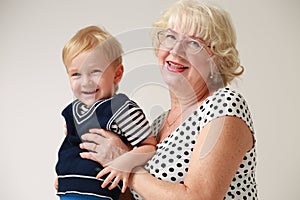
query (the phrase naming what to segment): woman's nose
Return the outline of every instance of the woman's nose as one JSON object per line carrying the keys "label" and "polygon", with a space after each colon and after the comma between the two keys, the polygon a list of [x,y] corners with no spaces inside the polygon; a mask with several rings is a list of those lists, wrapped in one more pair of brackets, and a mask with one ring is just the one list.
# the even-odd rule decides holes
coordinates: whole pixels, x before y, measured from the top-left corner
{"label": "woman's nose", "polygon": [[174,46],[170,51],[171,54],[174,55],[182,57],[185,57],[185,50],[183,46],[182,41],[177,41],[175,45]]}

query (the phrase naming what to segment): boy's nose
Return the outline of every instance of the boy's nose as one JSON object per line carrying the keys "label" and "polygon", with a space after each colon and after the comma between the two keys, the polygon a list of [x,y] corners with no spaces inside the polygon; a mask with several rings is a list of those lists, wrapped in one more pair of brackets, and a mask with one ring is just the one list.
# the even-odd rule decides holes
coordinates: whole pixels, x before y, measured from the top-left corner
{"label": "boy's nose", "polygon": [[85,76],[84,75],[82,84],[85,85],[90,85],[94,82],[92,80],[89,76]]}

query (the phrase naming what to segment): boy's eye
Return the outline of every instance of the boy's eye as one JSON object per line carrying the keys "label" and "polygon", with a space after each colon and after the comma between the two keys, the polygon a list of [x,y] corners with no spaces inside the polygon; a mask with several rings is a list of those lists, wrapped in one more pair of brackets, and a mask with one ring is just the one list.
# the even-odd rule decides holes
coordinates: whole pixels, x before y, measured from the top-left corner
{"label": "boy's eye", "polygon": [[102,71],[97,69],[94,70],[93,69],[91,73],[94,74],[102,73]]}
{"label": "boy's eye", "polygon": [[78,77],[82,74],[78,73],[72,73],[71,76],[74,77]]}

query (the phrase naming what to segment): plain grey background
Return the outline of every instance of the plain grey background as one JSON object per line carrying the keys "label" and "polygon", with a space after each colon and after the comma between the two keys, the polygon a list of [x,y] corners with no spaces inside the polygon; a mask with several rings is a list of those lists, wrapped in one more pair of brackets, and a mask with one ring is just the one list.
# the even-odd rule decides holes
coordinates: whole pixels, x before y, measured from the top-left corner
{"label": "plain grey background", "polygon": [[[60,112],[73,99],[61,57],[61,51],[65,43],[81,28],[88,25],[98,25],[103,26],[114,35],[124,39],[125,57],[124,55],[125,72],[124,79],[119,87],[130,94],[145,110],[151,121],[157,113],[168,107],[168,95],[165,87],[160,81],[159,74],[155,67],[156,60],[151,49],[130,47],[129,45],[141,39],[139,47],[150,44],[150,37],[140,38],[135,36],[139,31],[151,26],[163,9],[169,6],[175,0],[129,0],[125,1],[109,0],[54,0],[50,1],[34,0],[0,0],[0,84],[1,102],[0,106],[1,138],[0,199],[7,200],[28,199],[56,199],[54,185],[55,173],[54,169],[57,158],[57,152],[63,138],[63,122]],[[296,0],[268,0],[234,1],[216,0],[211,1],[221,6],[230,13],[237,32],[238,46],[242,63],[245,67],[245,74],[233,85],[245,96],[251,109],[256,131],[258,156],[257,179],[260,199],[280,200],[285,199],[300,199],[299,181],[300,157],[299,143],[300,139],[298,126],[300,109],[299,105],[300,39],[299,13],[300,3]],[[140,82],[134,82],[137,75]],[[154,78],[153,83],[146,78]]]}

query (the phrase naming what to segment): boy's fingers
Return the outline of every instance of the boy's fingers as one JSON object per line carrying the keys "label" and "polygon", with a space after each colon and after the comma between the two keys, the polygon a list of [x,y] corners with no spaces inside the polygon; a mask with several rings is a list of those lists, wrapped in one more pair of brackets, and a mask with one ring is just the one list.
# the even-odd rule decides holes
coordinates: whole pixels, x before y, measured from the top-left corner
{"label": "boy's fingers", "polygon": [[57,191],[58,189],[58,179],[56,178],[54,186]]}
{"label": "boy's fingers", "polygon": [[113,181],[111,185],[110,185],[108,189],[111,190],[115,188],[118,184],[120,180],[120,177],[118,176],[116,176]]}
{"label": "boy's fingers", "polygon": [[128,179],[126,178],[123,179],[123,184],[122,191],[120,192],[125,193],[126,190],[128,186]]}
{"label": "boy's fingers", "polygon": [[114,175],[113,176],[111,172],[103,182],[101,186],[103,188],[105,188],[111,181],[112,183],[112,179],[113,180],[115,176]]}
{"label": "boy's fingers", "polygon": [[107,167],[103,169],[97,174],[96,178],[98,179],[105,175],[106,174],[110,172],[110,169]]}

